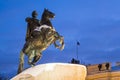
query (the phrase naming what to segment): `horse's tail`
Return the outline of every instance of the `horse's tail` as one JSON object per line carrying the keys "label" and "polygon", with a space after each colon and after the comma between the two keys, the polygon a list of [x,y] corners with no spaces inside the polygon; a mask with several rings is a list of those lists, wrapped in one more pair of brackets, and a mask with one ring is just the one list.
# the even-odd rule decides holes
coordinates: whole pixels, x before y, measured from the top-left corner
{"label": "horse's tail", "polygon": [[24,57],[25,53],[24,55],[23,50],[21,50],[20,55],[19,67],[18,68],[17,74],[21,73],[23,71],[24,63]]}

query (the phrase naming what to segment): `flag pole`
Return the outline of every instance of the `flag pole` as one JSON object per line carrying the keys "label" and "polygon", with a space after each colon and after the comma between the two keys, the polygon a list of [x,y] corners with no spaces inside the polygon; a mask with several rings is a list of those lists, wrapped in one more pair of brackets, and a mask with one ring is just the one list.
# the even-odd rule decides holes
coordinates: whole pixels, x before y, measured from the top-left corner
{"label": "flag pole", "polygon": [[76,55],[78,61],[78,45],[76,45]]}
{"label": "flag pole", "polygon": [[76,55],[78,61],[78,48],[80,44],[77,40],[76,51]]}

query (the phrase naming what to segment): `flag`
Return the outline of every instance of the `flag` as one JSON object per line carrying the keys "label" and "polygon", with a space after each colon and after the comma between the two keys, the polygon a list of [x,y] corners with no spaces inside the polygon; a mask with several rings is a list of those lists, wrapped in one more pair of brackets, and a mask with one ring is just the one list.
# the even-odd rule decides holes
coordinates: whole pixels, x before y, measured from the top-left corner
{"label": "flag", "polygon": [[77,45],[81,45],[80,44],[77,40]]}

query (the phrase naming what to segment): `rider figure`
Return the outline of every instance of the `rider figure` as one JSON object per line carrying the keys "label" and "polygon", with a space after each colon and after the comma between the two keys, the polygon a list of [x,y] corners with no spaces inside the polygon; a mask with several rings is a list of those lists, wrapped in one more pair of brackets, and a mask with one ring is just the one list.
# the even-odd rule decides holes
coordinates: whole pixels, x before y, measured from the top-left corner
{"label": "rider figure", "polygon": [[27,17],[25,20],[28,24],[27,23],[27,28],[26,39],[25,40],[27,41],[33,37],[32,34],[32,33],[36,27],[40,26],[40,21],[37,19],[36,19],[38,15],[36,11],[33,11],[32,14],[32,19],[31,17]]}
{"label": "rider figure", "polygon": [[[26,42],[26,43],[23,48],[23,50],[24,54],[26,49],[26,51],[29,50],[30,46],[28,46],[29,42],[29,41],[33,40],[33,37],[34,39],[37,33],[33,33],[37,26],[38,28],[40,26],[40,22],[37,18],[38,15],[36,11],[33,11],[32,14],[32,19],[31,17],[27,17],[25,20],[27,23],[27,27],[26,40],[25,38]],[[32,63],[30,60],[30,64],[34,64],[40,57],[40,55],[36,55],[33,60]],[[34,53],[33,56],[35,55]],[[30,57],[30,56],[29,55],[29,57]]]}

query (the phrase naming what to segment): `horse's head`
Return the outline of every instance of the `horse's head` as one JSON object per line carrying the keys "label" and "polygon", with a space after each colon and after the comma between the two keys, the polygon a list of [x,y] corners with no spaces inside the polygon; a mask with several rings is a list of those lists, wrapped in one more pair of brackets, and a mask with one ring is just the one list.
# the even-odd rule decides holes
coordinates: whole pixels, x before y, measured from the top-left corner
{"label": "horse's head", "polygon": [[46,17],[48,19],[56,17],[55,16],[55,14],[47,9],[44,9],[44,11],[42,15],[42,17]]}

